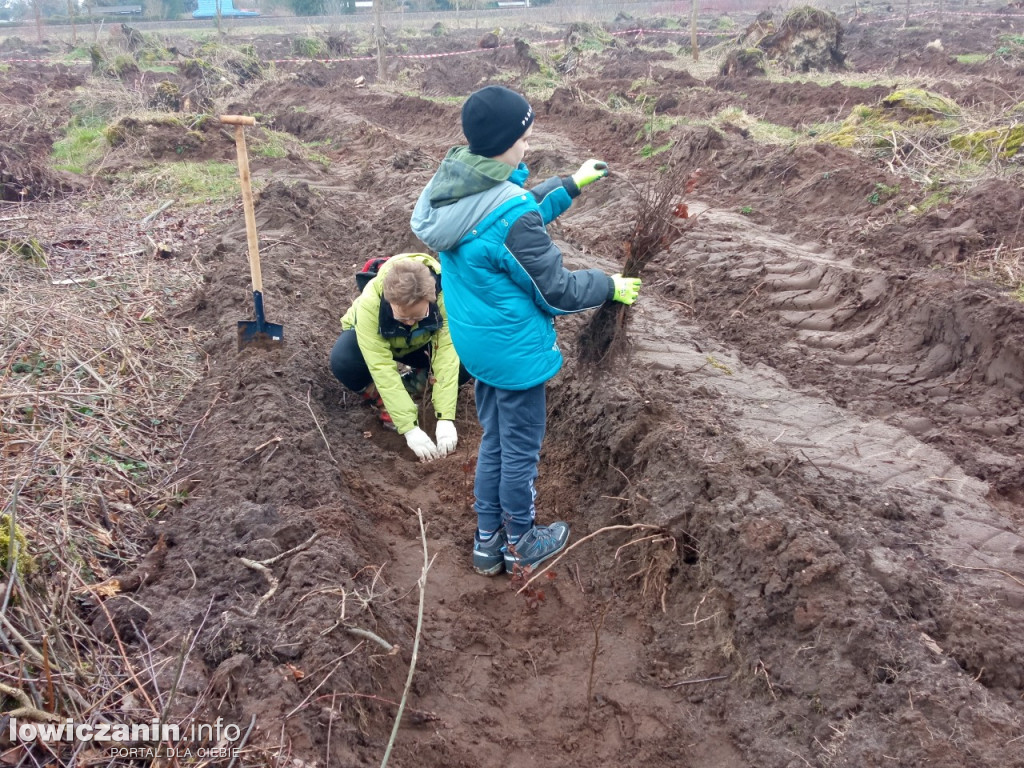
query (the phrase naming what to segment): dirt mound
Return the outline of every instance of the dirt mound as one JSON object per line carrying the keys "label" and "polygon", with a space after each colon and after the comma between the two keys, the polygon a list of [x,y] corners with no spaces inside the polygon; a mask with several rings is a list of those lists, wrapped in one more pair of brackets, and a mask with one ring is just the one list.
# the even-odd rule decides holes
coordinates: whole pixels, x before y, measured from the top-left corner
{"label": "dirt mound", "polygon": [[165,160],[179,160],[198,161],[214,159],[224,161],[235,160],[234,153],[227,151],[233,147],[223,142],[221,134],[225,129],[216,119],[210,118],[189,125],[177,118],[160,117],[142,118],[124,117],[107,131],[109,144],[115,149],[115,157],[122,157],[127,164]]}
{"label": "dirt mound", "polygon": [[[19,202],[41,199],[53,199],[71,192],[76,186],[74,180],[52,171],[44,158],[32,157],[31,146],[23,144],[17,147],[0,142],[0,200],[10,202]],[[51,144],[49,135],[40,131],[31,131],[27,134],[22,134],[21,141],[30,142],[47,147]]]}

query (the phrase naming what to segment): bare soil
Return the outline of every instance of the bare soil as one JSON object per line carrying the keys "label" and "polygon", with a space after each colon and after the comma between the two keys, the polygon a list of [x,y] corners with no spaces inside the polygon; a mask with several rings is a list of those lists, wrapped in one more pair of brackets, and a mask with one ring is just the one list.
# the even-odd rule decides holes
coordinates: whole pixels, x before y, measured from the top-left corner
{"label": "bare soil", "polygon": [[[967,275],[964,264],[985,249],[1017,247],[1024,197],[1018,178],[994,177],[923,216],[904,215],[928,193],[878,159],[833,146],[766,147],[739,130],[677,125],[672,162],[702,170],[702,183],[686,201],[698,224],[651,264],[629,324],[629,356],[598,370],[576,359],[583,316],[558,321],[567,366],[549,385],[549,423],[539,482],[539,519],[569,521],[575,541],[611,526],[577,547],[526,593],[470,570],[472,479],[478,436],[470,386],[460,392],[458,451],[424,466],[330,375],[326,360],[364,259],[422,248],[408,229],[412,204],[448,147],[459,142],[460,98],[491,81],[517,86],[530,68],[512,48],[451,57],[395,60],[395,83],[376,83],[374,62],[306,63],[218,102],[220,112],[260,115],[253,137],[269,127],[321,145],[326,166],[298,157],[252,158],[268,320],[285,325],[285,349],[236,351],[235,322],[252,317],[245,228],[240,204],[182,224],[179,237],[205,265],[205,284],[172,322],[208,333],[206,376],[178,411],[193,490],[189,502],[157,523],[170,545],[160,575],[133,595],[105,602],[129,643],[174,657],[187,631],[196,633],[178,694],[235,723],[254,723],[246,765],[371,766],[381,761],[411,661],[424,556],[416,510],[425,520],[430,566],[416,669],[391,763],[398,766],[779,766],[1024,766],[1024,430],[1024,305],[1003,286]],[[767,121],[794,128],[846,116],[855,104],[874,104],[893,88],[691,76],[625,37],[586,58],[576,76],[540,102],[529,163],[534,181],[599,156],[614,169],[551,228],[569,265],[618,270],[636,194],[661,159],[643,159],[644,120],[607,104],[645,77],[662,114],[702,119],[734,104]],[[1024,81],[1014,65],[960,65],[953,55],[988,50],[1007,22],[993,15],[922,29],[843,20],[848,69],[934,77],[939,93],[999,109],[1024,101]],[[48,151],[68,92],[88,74],[39,65],[1,74],[4,99],[52,103],[52,120],[0,131],[4,161],[30,170],[33,147]],[[130,168],[174,156],[232,159],[231,134],[210,127],[198,137],[148,131],[109,161]],[[98,183],[34,173],[56,194],[96,195]],[[451,31],[443,43],[422,37],[422,53],[475,48],[475,33]],[[242,562],[265,560],[299,547],[269,567],[280,586],[264,603],[269,578]],[[877,183],[900,188],[890,200],[871,202]],[[257,52],[280,50],[280,39],[259,38]],[[398,645],[392,654],[359,629]],[[941,34],[944,54],[923,48]]]}

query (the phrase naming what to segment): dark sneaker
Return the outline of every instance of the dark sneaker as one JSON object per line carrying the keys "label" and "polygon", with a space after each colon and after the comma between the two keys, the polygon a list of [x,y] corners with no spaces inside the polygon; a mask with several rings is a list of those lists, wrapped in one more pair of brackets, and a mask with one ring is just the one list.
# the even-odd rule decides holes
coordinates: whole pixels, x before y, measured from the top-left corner
{"label": "dark sneaker", "polygon": [[560,552],[567,544],[570,530],[568,525],[563,522],[556,522],[546,526],[535,526],[522,536],[516,544],[509,543],[504,555],[504,565],[507,572],[512,574],[516,566],[523,568],[530,566],[536,566]]}
{"label": "dark sneaker", "polygon": [[506,532],[502,529],[497,532],[487,541],[481,541],[478,533],[474,535],[473,560],[473,567],[476,572],[488,576],[499,575],[505,571],[505,548],[507,541]]}

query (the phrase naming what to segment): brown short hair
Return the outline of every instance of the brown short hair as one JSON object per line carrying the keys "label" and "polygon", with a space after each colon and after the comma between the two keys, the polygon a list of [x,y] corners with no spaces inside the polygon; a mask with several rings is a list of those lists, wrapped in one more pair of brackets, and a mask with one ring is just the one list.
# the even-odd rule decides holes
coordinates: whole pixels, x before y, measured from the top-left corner
{"label": "brown short hair", "polygon": [[417,260],[403,259],[392,264],[383,277],[383,297],[389,303],[407,307],[425,299],[430,302],[436,301],[436,284],[433,273],[427,265]]}

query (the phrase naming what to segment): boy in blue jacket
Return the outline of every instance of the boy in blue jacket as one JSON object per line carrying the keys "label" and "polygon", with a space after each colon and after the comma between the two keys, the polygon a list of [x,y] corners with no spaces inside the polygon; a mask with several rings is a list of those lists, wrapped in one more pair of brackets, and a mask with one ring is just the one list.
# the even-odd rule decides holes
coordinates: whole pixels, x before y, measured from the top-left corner
{"label": "boy in blue jacket", "polygon": [[641,281],[592,269],[567,270],[545,226],[568,208],[584,186],[608,174],[606,163],[589,159],[571,177],[553,177],[525,192],[523,186],[530,172],[522,161],[533,129],[534,113],[524,96],[501,86],[488,86],[473,93],[462,107],[462,127],[469,146],[452,147],[419,197],[411,219],[412,230],[428,246],[439,253],[451,338],[463,365],[476,380],[475,395],[478,418],[483,429],[474,484],[477,527],[473,550],[474,570],[488,576],[542,563],[566,547],[570,527],[562,521],[543,526],[535,524],[535,481],[546,421],[545,384],[563,365],[554,327],[554,316],[593,309],[610,300],[633,304]]}

